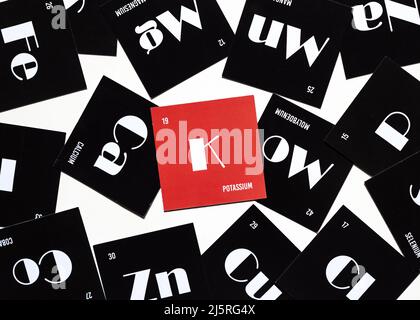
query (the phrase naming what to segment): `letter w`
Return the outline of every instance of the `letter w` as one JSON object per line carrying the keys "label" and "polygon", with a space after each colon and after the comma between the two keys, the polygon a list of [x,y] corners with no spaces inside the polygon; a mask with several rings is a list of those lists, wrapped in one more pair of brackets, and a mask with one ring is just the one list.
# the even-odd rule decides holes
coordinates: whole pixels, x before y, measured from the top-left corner
{"label": "letter w", "polygon": [[173,37],[174,35],[178,41],[181,41],[182,27],[183,22],[186,22],[192,25],[201,30],[202,30],[202,26],[200,16],[197,5],[196,0],[193,0],[195,8],[195,10],[192,10],[183,6],[181,6],[180,20],[178,20],[173,16],[171,12],[167,11],[157,17],[158,21],[164,25],[167,30],[172,33]]}
{"label": "letter w", "polygon": [[327,38],[321,48],[319,49],[316,41],[314,36],[313,36],[301,45],[301,29],[291,26],[287,26],[287,35],[286,56],[286,60],[293,56],[298,51],[303,48],[305,52],[310,68],[311,67],[330,40],[330,38]]}
{"label": "letter w", "polygon": [[323,173],[321,173],[320,162],[317,160],[309,165],[305,166],[307,151],[300,147],[295,145],[292,158],[289,174],[288,178],[290,178],[304,170],[308,171],[309,184],[309,188],[312,189],[322,178],[324,176],[333,168],[334,164],[331,164],[327,170]]}

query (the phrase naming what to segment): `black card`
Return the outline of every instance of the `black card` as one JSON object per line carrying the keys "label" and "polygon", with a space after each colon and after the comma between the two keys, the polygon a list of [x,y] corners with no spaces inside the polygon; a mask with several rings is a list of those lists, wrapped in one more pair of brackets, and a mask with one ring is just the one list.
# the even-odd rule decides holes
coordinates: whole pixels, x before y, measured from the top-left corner
{"label": "black card", "polygon": [[0,280],[3,288],[0,293],[0,299],[21,300],[49,300],[54,299],[95,300],[104,298],[102,289],[91,250],[81,217],[78,209],[71,210],[17,225],[0,230]]}
{"label": "black card", "polygon": [[150,233],[94,246],[94,249],[106,296],[110,300],[146,300],[165,299],[186,300],[207,298],[208,294],[202,267],[200,253],[193,225],[189,224],[182,226]]}
{"label": "black card", "polygon": [[323,139],[332,127],[330,123],[279,97],[274,95],[270,101],[259,122],[259,128],[264,130],[264,142],[262,146],[263,152],[267,195],[267,199],[259,200],[260,203],[316,232],[319,230],[350,171],[352,166],[347,160],[324,143]]}
{"label": "black card", "polygon": [[[53,13],[45,1],[34,0],[23,3],[19,1],[8,1],[0,4],[0,81],[1,85],[0,96],[0,111],[6,110],[86,89],[84,78],[73,40],[71,29],[54,29],[52,25]],[[61,0],[48,1],[53,5],[64,5]]]}
{"label": "black card", "polygon": [[98,0],[66,0],[65,3],[67,11],[76,43],[78,53],[83,54],[102,55],[115,56],[117,51],[117,42],[116,38],[101,12],[99,7],[100,1]]}
{"label": "black card", "polygon": [[203,254],[203,263],[208,281],[210,291],[214,299],[239,300],[245,299],[266,300],[281,300],[286,298],[285,294],[274,284],[276,280],[300,252],[264,215],[257,207],[253,206],[238,220]]}
{"label": "black card", "polygon": [[60,171],[53,167],[55,159],[64,145],[65,137],[64,133],[5,124],[0,124],[0,227],[6,226],[32,219],[55,212],[60,178]]}
{"label": "black card", "polygon": [[125,0],[112,0],[103,7],[103,12],[110,22],[116,35],[148,93],[153,98],[226,57],[234,34],[215,0],[149,0],[145,1],[141,0],[129,3]]}
{"label": "black card", "polygon": [[341,53],[347,79],[367,74],[374,72],[377,66],[382,60],[386,56],[390,57],[400,65],[407,65],[420,62],[420,57],[418,53],[420,50],[420,43],[418,40],[420,36],[420,25],[419,0],[337,0],[340,2],[351,7],[353,14],[353,20],[344,37]]}
{"label": "black card", "polygon": [[159,180],[150,109],[153,104],[104,76],[99,84],[85,110],[55,164],[65,173],[83,183],[141,217],[145,216],[159,189]]}
{"label": "black card", "polygon": [[420,110],[418,104],[420,100],[420,82],[389,59],[387,57],[381,64],[365,86],[327,137],[326,142],[345,156],[357,166],[370,175],[374,175],[420,150]]}
{"label": "black card", "polygon": [[420,170],[419,166],[420,160],[420,152],[416,154],[374,177],[366,182],[366,186],[392,233],[404,255],[408,260],[418,267],[420,267],[420,218],[419,214],[420,208],[419,185],[416,179],[420,174]]}
{"label": "black card", "polygon": [[283,289],[295,299],[337,300],[392,300],[397,299],[416,277],[416,273],[403,257],[351,212],[343,206],[328,224],[310,244],[282,276],[276,284]]}
{"label": "black card", "polygon": [[319,108],[321,107],[330,79],[338,57],[342,37],[351,20],[351,14],[347,7],[327,0],[287,0],[283,1],[263,0],[247,0],[232,49],[229,56],[223,76],[229,79],[257,87],[261,89],[283,95]]}

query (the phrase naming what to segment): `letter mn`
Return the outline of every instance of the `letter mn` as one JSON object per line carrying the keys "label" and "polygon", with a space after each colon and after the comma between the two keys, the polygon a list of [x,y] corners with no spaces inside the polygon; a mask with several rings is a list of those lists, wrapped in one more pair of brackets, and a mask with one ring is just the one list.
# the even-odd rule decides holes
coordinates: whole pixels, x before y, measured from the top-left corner
{"label": "letter mn", "polygon": [[[301,41],[301,29],[288,25],[287,25],[286,54],[286,60],[289,59],[302,49],[304,50],[309,66],[311,68],[328,43],[330,38],[326,39],[320,48],[319,48],[315,37],[313,36],[307,40],[302,44]],[[264,27],[266,22],[266,18],[255,13],[254,15],[248,35],[250,40],[256,43],[262,43],[269,47],[277,49],[285,24],[274,20],[272,22],[268,34],[265,39],[261,39]]]}

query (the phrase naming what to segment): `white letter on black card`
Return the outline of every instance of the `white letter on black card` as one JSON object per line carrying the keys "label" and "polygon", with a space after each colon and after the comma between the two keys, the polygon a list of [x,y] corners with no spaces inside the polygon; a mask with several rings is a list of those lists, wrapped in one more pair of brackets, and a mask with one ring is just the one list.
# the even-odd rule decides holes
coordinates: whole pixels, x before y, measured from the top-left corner
{"label": "white letter on black card", "polygon": [[[326,270],[326,276],[329,283],[335,288],[341,290],[350,290],[346,296],[349,300],[359,300],[366,291],[371,287],[375,280],[369,273],[361,273],[362,268],[355,260],[350,257],[346,256],[337,256],[328,263]],[[356,268],[356,272],[355,277],[360,279],[353,285],[350,284],[346,286],[338,286],[333,283],[334,281],[343,271],[349,264],[353,264],[354,268]]]}
{"label": "white letter on black card", "polygon": [[197,5],[196,0],[193,0],[195,8],[195,11],[185,7],[181,6],[180,20],[178,20],[168,11],[165,12],[157,17],[157,20],[179,41],[181,41],[182,29],[183,22],[186,22],[195,27],[202,30],[201,20]]}
{"label": "white letter on black card", "polygon": [[283,23],[273,20],[269,31],[267,36],[265,40],[261,40],[261,36],[266,19],[265,17],[255,14],[248,34],[250,40],[256,43],[263,43],[268,46],[273,48],[277,48],[284,25]]}
{"label": "white letter on black card", "polygon": [[414,0],[414,7],[413,7],[389,0],[385,0],[385,5],[387,10],[390,29],[393,33],[393,27],[391,18],[395,18],[418,25],[420,25],[420,15],[418,9],[417,1]]}
{"label": "white letter on black card", "polygon": [[309,184],[309,188],[311,189],[335,166],[332,163],[328,168],[328,169],[321,173],[320,161],[318,159],[310,164],[305,166],[307,151],[300,147],[295,145],[292,158],[291,163],[289,174],[288,178],[290,178],[304,170],[308,171]]}
{"label": "white letter on black card", "polygon": [[[168,273],[169,272],[162,272],[155,275],[161,299],[167,298],[173,296],[173,294],[169,278],[172,274],[175,278],[175,281],[177,285],[178,292],[180,295],[185,294],[191,292],[189,281],[186,271],[183,269],[177,268]],[[130,300],[145,300],[146,294],[150,273],[150,269],[145,270],[133,273],[123,275],[123,277],[127,277],[134,276],[133,288],[131,293]],[[155,298],[150,300],[157,300]]]}
{"label": "white letter on black card", "polygon": [[[305,53],[310,68],[331,39],[327,38],[322,45],[319,49],[314,36],[313,36],[302,44],[301,43],[301,29],[291,26],[287,26],[286,58],[287,61],[290,58],[303,48]],[[248,35],[250,40],[256,43],[262,43],[272,48],[277,48],[279,43],[282,32],[284,27],[283,23],[273,20],[270,27],[268,34],[265,40],[260,39],[265,24],[266,18],[255,13]]]}
{"label": "white letter on black card", "polygon": [[[66,253],[58,250],[51,250],[43,254],[38,263],[38,264],[32,260],[27,258],[21,259],[14,264],[13,269],[13,275],[15,280],[20,284],[26,286],[31,285],[37,281],[39,277],[40,273],[39,267],[42,263],[43,259],[48,255],[52,254],[55,264],[50,268],[56,267],[58,277],[55,277],[51,280],[44,278],[44,282],[45,281],[51,284],[59,284],[65,282],[70,276],[72,272],[72,264],[71,260]],[[25,280],[19,280],[16,273],[16,268],[20,267],[21,265],[24,269],[26,274]]]}
{"label": "white letter on black card", "polygon": [[[390,144],[399,151],[403,151],[402,150],[408,142],[410,140],[406,136],[410,130],[411,126],[411,122],[407,115],[401,112],[393,112],[386,117],[375,132],[379,136]],[[388,120],[395,115],[399,115],[404,117],[407,122],[407,128],[404,134],[400,132],[387,123]]]}
{"label": "white letter on black card", "polygon": [[[180,42],[182,38],[182,28],[184,21],[198,29],[202,30],[201,20],[196,0],[193,0],[195,8],[195,11],[181,5],[180,20],[176,19],[170,11],[165,12],[156,17],[157,20]],[[150,20],[142,25],[135,28],[135,32],[140,35],[139,43],[142,48],[146,50],[148,55],[154,49],[160,46],[163,41],[163,33],[157,27],[157,22],[153,20]]]}
{"label": "white letter on black card", "polygon": [[[20,53],[14,57],[11,63],[11,70],[14,76],[20,81],[32,79],[36,74],[38,70],[38,65],[37,61],[31,54],[27,53]],[[1,29],[1,33],[6,44],[20,40],[25,39],[29,51],[31,51],[31,47],[29,42],[29,38],[33,37],[35,41],[36,47],[39,48],[38,42],[32,21],[31,22],[27,22],[7,28]],[[17,73],[17,69],[20,69],[23,68],[25,78],[18,75]]]}
{"label": "white letter on black card", "polygon": [[313,36],[302,44],[301,43],[301,29],[291,26],[287,26],[287,35],[286,56],[286,60],[293,56],[297,52],[303,48],[305,52],[309,66],[310,68],[329,42],[330,38],[326,39],[320,49],[318,46],[314,36]]}
{"label": "white letter on black card", "polygon": [[[305,166],[307,151],[299,146],[295,145],[290,166],[288,178],[290,178],[303,171],[304,170],[308,171],[309,184],[309,188],[311,189],[335,166],[332,163],[322,174],[319,160],[317,160],[308,165]],[[287,141],[283,137],[279,136],[271,136],[264,142],[263,147],[263,154],[265,158],[269,161],[273,163],[279,163],[285,160],[288,156],[290,147]],[[268,157],[265,151],[265,148],[268,141],[273,139],[278,139],[279,143],[274,153],[271,157]]]}
{"label": "white letter on black card", "polygon": [[[352,27],[360,31],[370,31],[378,28],[382,26],[383,22],[377,22],[375,25],[369,26],[368,22],[377,21],[382,15],[384,10],[381,4],[377,2],[370,2],[364,5],[358,5],[353,7],[353,20]],[[414,7],[390,0],[384,0],[386,9],[390,31],[393,32],[394,30],[392,23],[392,18],[396,18],[420,26],[420,14],[418,8],[417,1],[414,0]]]}
{"label": "white letter on black card", "polygon": [[412,199],[415,203],[416,205],[420,206],[420,190],[418,193],[417,191],[417,196],[414,196],[413,193],[413,185],[411,185],[410,188],[410,195]]}
{"label": "white letter on black card", "polygon": [[15,176],[16,162],[15,160],[5,159],[1,159],[0,176],[0,191],[11,192],[13,191],[14,179]]}
{"label": "white letter on black card", "polygon": [[[266,275],[262,271],[258,271],[259,267],[259,262],[257,256],[250,250],[241,248],[233,251],[226,257],[225,264],[225,270],[228,276],[233,280],[241,283],[248,282],[245,288],[247,295],[253,299],[258,300],[276,300],[281,296],[282,292],[274,285],[263,295],[259,299],[255,295],[269,280]],[[255,262],[257,274],[250,280],[249,278],[241,279],[234,278],[232,274],[245,260],[252,257]]]}
{"label": "white letter on black card", "polygon": [[[121,165],[115,162],[119,159],[121,152],[119,144],[118,146],[119,140],[117,134],[117,129],[120,127],[124,128],[132,133],[136,134],[140,139],[139,144],[132,147],[131,146],[131,150],[135,150],[139,148],[146,142],[148,134],[148,130],[146,124],[139,118],[135,116],[126,116],[122,118],[115,124],[113,132],[115,142],[109,142],[103,147],[101,155],[100,155],[93,166],[96,167],[109,174],[110,175],[115,176],[121,171],[125,164],[127,159],[127,153],[123,152],[124,159]],[[106,154],[112,156],[111,160],[105,157]]]}
{"label": "white letter on black card", "polygon": [[[352,10],[353,14],[353,21],[352,25],[354,29],[361,31],[368,31],[373,30],[379,28],[382,24],[382,22],[379,22],[375,25],[371,27],[369,26],[368,22],[377,20],[382,16],[383,10],[382,6],[376,2],[371,2],[364,5],[360,5],[354,6]],[[369,18],[367,13],[369,10]]]}

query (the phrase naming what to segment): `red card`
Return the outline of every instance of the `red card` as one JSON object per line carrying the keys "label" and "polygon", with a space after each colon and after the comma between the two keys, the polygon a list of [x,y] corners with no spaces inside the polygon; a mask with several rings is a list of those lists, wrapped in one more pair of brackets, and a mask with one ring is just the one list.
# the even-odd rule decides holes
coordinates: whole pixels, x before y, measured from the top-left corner
{"label": "red card", "polygon": [[259,136],[255,108],[254,98],[250,96],[243,97],[163,107],[152,109],[152,115],[159,172],[165,211],[253,200],[266,198],[266,194]]}

